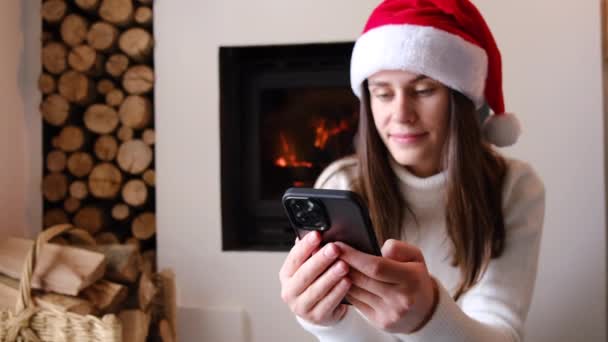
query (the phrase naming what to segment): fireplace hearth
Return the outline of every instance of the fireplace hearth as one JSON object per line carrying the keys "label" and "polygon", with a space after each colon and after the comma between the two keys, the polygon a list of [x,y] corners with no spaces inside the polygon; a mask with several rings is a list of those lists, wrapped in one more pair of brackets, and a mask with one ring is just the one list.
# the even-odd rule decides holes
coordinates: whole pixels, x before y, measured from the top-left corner
{"label": "fireplace hearth", "polygon": [[350,89],[348,69],[353,42],[343,43],[243,47],[220,47],[220,67],[222,233],[224,250],[287,250],[292,246],[295,236],[290,227],[280,202],[283,192],[290,187],[312,187],[317,177],[327,165],[340,157],[354,153],[353,144],[358,116],[358,101]]}

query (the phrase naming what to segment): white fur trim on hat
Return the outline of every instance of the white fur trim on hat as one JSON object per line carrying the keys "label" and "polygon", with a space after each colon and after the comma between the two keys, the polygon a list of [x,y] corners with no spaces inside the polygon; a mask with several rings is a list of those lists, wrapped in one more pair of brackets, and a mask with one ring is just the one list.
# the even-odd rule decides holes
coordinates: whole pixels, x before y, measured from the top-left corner
{"label": "white fur trim on hat", "polygon": [[515,115],[511,113],[504,113],[498,115],[494,114],[487,117],[482,126],[482,134],[487,141],[499,147],[504,147],[514,145],[521,133],[521,126],[519,121]]}
{"label": "white fur trim on hat", "polygon": [[486,52],[480,47],[471,43],[456,35],[431,27],[406,24],[400,25],[385,25],[370,30],[365,33],[356,41],[351,60],[351,86],[356,96],[361,98],[362,84],[368,77],[381,70],[404,70],[425,75],[442,83],[449,87],[462,93],[473,101],[478,109],[484,104],[484,91],[488,68],[488,58]]}

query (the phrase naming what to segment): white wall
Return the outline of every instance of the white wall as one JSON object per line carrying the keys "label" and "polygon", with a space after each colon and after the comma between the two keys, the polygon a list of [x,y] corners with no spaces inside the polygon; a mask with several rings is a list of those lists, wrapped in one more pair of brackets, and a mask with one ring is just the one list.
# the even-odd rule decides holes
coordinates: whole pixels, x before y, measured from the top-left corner
{"label": "white wall", "polygon": [[486,0],[477,2],[492,26],[503,53],[507,109],[519,113],[525,129],[521,142],[509,152],[513,155],[531,161],[544,180],[547,191],[547,208],[538,279],[528,324],[528,341],[606,341],[606,218],[604,164],[605,153],[603,121],[600,1],[558,2],[549,0],[500,2]]}
{"label": "white wall", "polygon": [[[178,272],[179,305],[204,309],[201,333],[221,339],[240,327],[244,329],[244,341],[308,341],[313,339],[299,329],[280,300],[277,273],[285,253],[221,253],[218,85],[218,46],[229,45],[338,41],[354,39],[360,30],[369,11],[378,1],[310,1],[265,0],[261,1],[174,1],[157,1],[155,11],[156,64],[157,190],[159,256],[161,266],[172,267]],[[544,179],[547,189],[547,213],[537,286],[528,326],[529,341],[604,341],[606,337],[606,263],[603,111],[601,94],[600,22],[598,1],[561,2],[558,7],[553,0],[478,1],[478,5],[493,29],[503,53],[507,109],[518,113],[526,131],[519,144],[504,152],[531,162]],[[215,312],[225,318],[218,324],[208,324]]]}
{"label": "white wall", "polygon": [[[221,253],[218,73],[218,46],[227,45],[339,41],[355,39],[375,1],[321,0],[297,1],[271,0],[246,1],[226,0],[219,1],[174,0],[156,2],[155,14],[156,62],[157,192],[159,255],[161,266],[172,267],[178,272],[179,305],[201,309],[201,336],[214,336],[212,340],[225,340],[237,329],[244,328],[243,341],[311,341],[311,337],[300,330],[279,298],[278,270],[286,253]],[[504,74],[507,109],[518,113],[525,129],[521,142],[506,153],[532,162],[544,180],[547,188],[547,213],[537,286],[528,326],[529,341],[604,341],[606,337],[606,263],[603,111],[601,95],[600,32],[599,1],[570,1],[556,6],[554,0],[520,1],[476,0],[493,29],[504,56]],[[221,316],[225,320],[210,325],[212,318]],[[189,329],[193,341],[197,333],[191,323]]]}
{"label": "white wall", "polygon": [[[40,67],[37,51],[39,51],[39,8],[30,1],[26,4],[18,0],[2,0],[0,4],[0,40],[2,47],[0,54],[0,139],[0,235],[16,235],[25,236],[30,235],[40,227],[40,174],[41,147],[40,116],[33,106],[38,97],[35,90],[35,78]],[[34,10],[36,21],[32,22],[31,14],[23,15],[22,5]],[[32,53],[36,55],[32,61]]]}
{"label": "white wall", "polygon": [[23,174],[25,165],[24,136],[23,106],[20,100],[19,87],[19,61],[22,45],[22,37],[19,26],[20,2],[16,0],[11,0],[0,3],[0,40],[5,47],[0,52],[0,101],[1,105],[0,114],[3,120],[0,126],[0,135],[2,139],[0,143],[0,188],[2,192],[0,199],[0,233],[19,234],[24,230],[25,223],[24,206],[25,202],[24,195],[24,179]]}

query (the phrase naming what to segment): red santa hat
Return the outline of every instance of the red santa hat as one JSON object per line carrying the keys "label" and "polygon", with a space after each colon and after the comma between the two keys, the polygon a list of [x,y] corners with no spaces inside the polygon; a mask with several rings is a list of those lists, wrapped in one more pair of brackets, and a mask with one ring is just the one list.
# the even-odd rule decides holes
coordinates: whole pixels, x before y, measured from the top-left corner
{"label": "red santa hat", "polygon": [[363,83],[368,77],[381,70],[404,70],[428,76],[465,95],[480,109],[486,102],[494,113],[487,118],[483,124],[482,129],[485,139],[496,146],[508,146],[515,143],[521,131],[520,125],[515,115],[506,113],[503,98],[501,60],[500,52],[489,28],[477,8],[468,0],[384,0],[372,13],[361,36],[357,40],[353,51],[351,63],[351,85],[355,94],[360,98]]}

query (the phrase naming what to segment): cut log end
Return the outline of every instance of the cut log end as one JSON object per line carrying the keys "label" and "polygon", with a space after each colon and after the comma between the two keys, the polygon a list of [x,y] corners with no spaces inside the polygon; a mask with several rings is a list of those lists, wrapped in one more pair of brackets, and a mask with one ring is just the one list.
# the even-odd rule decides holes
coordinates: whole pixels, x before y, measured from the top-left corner
{"label": "cut log end", "polygon": [[156,231],[156,223],[155,214],[150,212],[146,212],[141,214],[134,219],[132,225],[132,232],[133,236],[141,240],[145,240],[149,239],[155,235]]}
{"label": "cut log end", "polygon": [[137,179],[133,179],[126,183],[122,190],[122,196],[125,202],[130,205],[136,207],[141,206],[147,202],[148,196],[148,192],[146,184],[141,180]]}
{"label": "cut log end", "polygon": [[88,45],[80,45],[73,48],[70,52],[68,56],[68,63],[74,70],[94,76],[97,76],[101,74],[103,70],[103,59],[102,55],[97,52],[94,48]]}
{"label": "cut log end", "polygon": [[153,89],[154,83],[154,74],[153,69],[146,65],[137,65],[127,69],[123,77],[123,87],[129,94],[136,95],[140,95],[148,93]]}
{"label": "cut log end", "polygon": [[107,94],[105,98],[108,105],[114,107],[118,107],[123,103],[124,99],[125,96],[123,91],[119,89],[114,89],[107,93]]}
{"label": "cut log end", "polygon": [[68,180],[66,176],[62,173],[50,173],[44,177],[43,182],[43,192],[44,198],[50,202],[57,202],[62,200],[66,197],[68,186]]}
{"label": "cut log end", "polygon": [[130,214],[130,210],[128,206],[123,203],[119,203],[113,206],[111,214],[114,219],[118,221],[122,221],[126,220],[129,216]]}
{"label": "cut log end", "polygon": [[67,161],[67,167],[71,174],[79,178],[87,176],[93,168],[94,162],[92,157],[90,154],[83,152],[76,152],[71,154]]}
{"label": "cut log end", "polygon": [[116,156],[118,149],[118,144],[117,140],[113,136],[107,135],[103,135],[98,138],[95,143],[94,148],[94,152],[97,158],[103,161],[109,161],[113,160]]}
{"label": "cut log end", "polygon": [[141,6],[137,8],[135,12],[134,17],[135,22],[143,26],[149,26],[152,24],[153,18],[153,12],[151,8],[146,6]]}
{"label": "cut log end", "polygon": [[48,170],[52,172],[60,172],[64,170],[66,166],[67,162],[67,158],[66,153],[60,150],[54,150],[49,152],[46,158],[46,165]]}
{"label": "cut log end", "polygon": [[115,89],[115,85],[114,84],[111,80],[107,79],[101,79],[97,84],[97,90],[100,94],[105,95],[110,91],[113,89]]}
{"label": "cut log end", "polygon": [[38,87],[42,94],[48,95],[56,91],[56,82],[53,76],[47,73],[42,72],[40,76],[38,82]]}
{"label": "cut log end", "polygon": [[109,51],[115,46],[118,39],[119,34],[119,30],[114,26],[106,22],[100,21],[93,24],[90,29],[87,35],[87,41],[90,46],[95,49],[99,51]]}
{"label": "cut log end", "polygon": [[142,178],[145,183],[149,186],[154,187],[155,185],[155,170],[149,169],[150,170],[146,170],[142,175]]}
{"label": "cut log end", "polygon": [[133,129],[142,129],[148,126],[152,119],[152,105],[150,100],[143,96],[132,95],[126,97],[119,109],[119,117],[122,124]]}
{"label": "cut log end", "polygon": [[115,78],[118,78],[123,75],[126,70],[128,69],[129,65],[129,60],[127,56],[123,54],[114,54],[109,57],[106,63],[105,68],[108,74]]}
{"label": "cut log end", "polygon": [[146,129],[142,134],[142,139],[146,144],[150,145],[154,145],[155,143],[155,133],[154,129]]}
{"label": "cut log end", "polygon": [[53,126],[61,126],[65,124],[69,117],[70,105],[67,99],[62,96],[58,94],[51,94],[45,98],[41,105],[40,109],[45,122]]}
{"label": "cut log end", "polygon": [[89,188],[92,195],[98,198],[109,199],[115,198],[119,194],[122,183],[122,175],[119,169],[112,164],[105,162],[107,163],[101,163],[94,167],[89,177]]}
{"label": "cut log end", "polygon": [[73,70],[69,70],[62,74],[59,79],[58,86],[59,93],[70,102],[81,104],[86,104],[92,101],[95,95],[93,82],[85,74]]}
{"label": "cut log end", "polygon": [[82,228],[88,231],[89,233],[94,234],[98,232],[103,228],[106,223],[104,216],[103,210],[100,208],[88,206],[79,210],[76,214],[73,219],[74,223],[77,227]]}
{"label": "cut log end", "polygon": [[48,0],[42,3],[41,12],[42,19],[51,24],[59,23],[64,17],[67,11],[67,6],[64,0]]}
{"label": "cut log end", "polygon": [[74,213],[80,208],[81,202],[79,199],[69,196],[64,202],[64,208],[66,212],[70,213]]}
{"label": "cut log end", "polygon": [[153,153],[151,148],[141,140],[135,139],[123,143],[118,150],[117,162],[121,169],[130,174],[140,174],[146,170],[150,166],[153,157]]}
{"label": "cut log end", "polygon": [[95,11],[98,8],[100,0],[75,0],[76,5],[83,10],[87,12],[91,12]]}
{"label": "cut log end", "polygon": [[82,181],[75,181],[70,184],[69,191],[70,195],[75,198],[82,200],[86,198],[88,195],[88,187],[86,182]]}
{"label": "cut log end", "polygon": [[79,45],[83,43],[86,38],[87,33],[89,24],[87,20],[83,17],[79,15],[75,14],[68,14],[64,19],[61,24],[60,30],[61,36],[64,42],[68,45],[74,47]]}
{"label": "cut log end", "polygon": [[133,4],[131,0],[102,0],[99,10],[99,14],[101,18],[110,23],[120,26],[125,26],[132,22],[133,18],[133,10],[134,12]]}
{"label": "cut log end", "polygon": [[119,47],[123,52],[137,62],[144,62],[150,57],[153,45],[153,41],[151,33],[144,29],[137,27],[126,30],[119,38]]}
{"label": "cut log end", "polygon": [[59,134],[56,138],[55,143],[56,147],[66,152],[73,152],[79,149],[83,146],[85,137],[83,131],[80,127],[69,125],[71,126],[66,126],[61,130]]}
{"label": "cut log end", "polygon": [[94,104],[88,107],[84,115],[84,122],[86,127],[91,131],[98,134],[108,134],[112,132],[117,128],[119,121],[118,114],[115,109],[107,105],[103,104]]}
{"label": "cut log end", "polygon": [[50,73],[54,75],[58,75],[62,73],[66,70],[67,66],[67,58],[68,52],[67,48],[64,44],[53,41],[49,41],[43,48],[41,52],[42,54],[42,59],[43,67]]}
{"label": "cut log end", "polygon": [[122,126],[118,129],[117,134],[117,136],[120,141],[125,142],[132,140],[134,135],[134,132],[132,128],[127,126]]}

